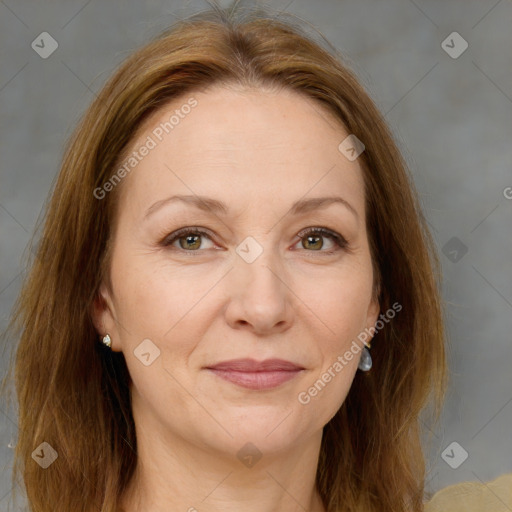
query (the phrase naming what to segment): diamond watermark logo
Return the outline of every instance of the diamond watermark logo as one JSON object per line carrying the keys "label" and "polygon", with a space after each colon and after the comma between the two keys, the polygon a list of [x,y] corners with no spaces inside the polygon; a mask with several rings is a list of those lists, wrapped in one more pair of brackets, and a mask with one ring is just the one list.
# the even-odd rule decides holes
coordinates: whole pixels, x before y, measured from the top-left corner
{"label": "diamond watermark logo", "polygon": [[261,255],[263,251],[263,247],[252,237],[248,236],[237,246],[236,251],[237,254],[248,263],[252,263]]}
{"label": "diamond watermark logo", "polygon": [[145,339],[134,349],[134,355],[146,366],[151,365],[160,355],[160,349],[149,339]]}
{"label": "diamond watermark logo", "polygon": [[57,41],[47,32],[42,32],[32,41],[31,46],[32,48],[41,58],[46,59],[52,55],[58,47]]}
{"label": "diamond watermark logo", "polygon": [[338,149],[349,161],[355,161],[365,150],[365,146],[359,138],[353,134],[352,134],[347,137],[339,144]]}
{"label": "diamond watermark logo", "polygon": [[468,47],[468,43],[459,33],[455,31],[448,35],[448,36],[441,44],[442,49],[453,59],[457,59],[459,57],[465,52]]}
{"label": "diamond watermark logo", "polygon": [[247,442],[237,453],[237,457],[246,467],[251,468],[262,458],[262,453],[253,443]]}
{"label": "diamond watermark logo", "polygon": [[468,248],[460,239],[456,237],[452,237],[442,248],[443,253],[452,263],[456,263],[468,252]]}
{"label": "diamond watermark logo", "polygon": [[44,469],[46,469],[58,458],[58,454],[49,443],[43,442],[33,451],[31,455],[33,459]]}
{"label": "diamond watermark logo", "polygon": [[453,469],[457,469],[468,457],[468,452],[458,443],[454,441],[449,445],[445,449],[441,455],[442,459]]}

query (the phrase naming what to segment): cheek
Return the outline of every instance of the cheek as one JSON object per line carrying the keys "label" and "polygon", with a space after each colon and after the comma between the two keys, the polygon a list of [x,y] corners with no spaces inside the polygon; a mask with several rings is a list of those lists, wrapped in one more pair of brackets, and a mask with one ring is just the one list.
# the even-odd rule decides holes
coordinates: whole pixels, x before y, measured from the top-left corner
{"label": "cheek", "polygon": [[144,254],[132,259],[119,259],[113,276],[117,278],[116,291],[119,322],[123,327],[124,347],[123,351],[132,351],[146,338],[151,340],[160,350],[160,365],[170,371],[180,374],[185,371],[188,358],[208,327],[207,321],[216,304],[220,300],[215,285],[226,271],[215,272],[202,270],[199,265],[187,267],[170,266],[163,262]]}
{"label": "cheek", "polygon": [[[351,265],[319,281],[311,282],[309,280],[300,284],[302,292],[298,294],[304,301],[305,306],[315,313],[323,326],[322,331],[328,335],[324,338],[326,346],[338,349],[340,344],[356,336],[366,327],[366,319],[372,296],[372,276],[371,269],[361,265]],[[314,288],[315,292],[311,293]]]}
{"label": "cheek", "polygon": [[184,268],[170,268],[157,261],[149,254],[132,255],[128,257],[119,257],[112,266],[112,276],[114,288],[116,292],[118,310],[125,319],[136,331],[138,326],[147,326],[153,334],[166,332],[188,312],[204,293],[202,290],[207,282],[194,276]]}
{"label": "cheek", "polygon": [[318,353],[318,366],[301,390],[302,394],[297,397],[300,407],[304,407],[303,414],[307,412],[315,423],[325,425],[342,405],[349,391],[356,373],[360,355],[358,335],[365,329],[368,307],[371,301],[372,281],[365,272],[357,272],[354,267],[351,272],[341,272],[337,277],[330,280],[323,289],[322,293],[318,293],[308,302],[308,306],[317,314],[321,321],[315,323],[322,326],[323,335],[315,336]]}

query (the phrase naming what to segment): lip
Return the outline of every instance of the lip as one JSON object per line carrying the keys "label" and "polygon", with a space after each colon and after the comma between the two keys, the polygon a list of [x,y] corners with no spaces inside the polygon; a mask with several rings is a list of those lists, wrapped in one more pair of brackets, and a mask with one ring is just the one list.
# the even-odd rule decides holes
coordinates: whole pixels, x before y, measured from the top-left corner
{"label": "lip", "polygon": [[290,371],[303,370],[304,367],[283,359],[268,359],[260,362],[249,358],[237,359],[221,362],[211,366],[208,366],[207,369],[211,369],[231,371],[248,372],[261,372],[284,371]]}
{"label": "lip", "polygon": [[205,368],[221,378],[232,383],[242,387],[255,390],[272,389],[294,378],[305,368],[292,362],[280,359],[270,359],[259,362],[252,359],[237,359],[235,360],[225,361]]}

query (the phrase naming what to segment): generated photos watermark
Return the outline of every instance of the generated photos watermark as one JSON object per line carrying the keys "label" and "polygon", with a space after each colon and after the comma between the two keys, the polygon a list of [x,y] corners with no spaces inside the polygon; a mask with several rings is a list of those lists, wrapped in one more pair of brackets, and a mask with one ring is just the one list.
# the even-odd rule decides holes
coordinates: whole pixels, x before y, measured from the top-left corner
{"label": "generated photos watermark", "polygon": [[[303,405],[307,405],[311,400],[311,398],[317,396],[335,376],[341,372],[355,356],[361,352],[362,348],[360,344],[354,339],[351,344],[350,348],[342,355],[338,356],[336,361],[331,364],[327,369],[315,383],[305,391],[298,393],[298,401]],[[402,305],[396,302],[386,312],[381,314],[374,327],[366,328],[356,337],[360,342],[366,345],[368,339],[370,339],[379,331],[402,310]]]}
{"label": "generated photos watermark", "polygon": [[101,186],[94,189],[93,194],[96,199],[101,200],[106,197],[107,193],[112,191],[118,183],[138,165],[138,163],[154,149],[164,138],[168,134],[190,113],[192,108],[196,107],[198,103],[194,97],[190,97],[179,109],[175,109],[174,113],[170,116],[168,121],[163,122],[153,129],[152,134],[148,135],[144,143],[136,150],[131,153],[113,175]]}

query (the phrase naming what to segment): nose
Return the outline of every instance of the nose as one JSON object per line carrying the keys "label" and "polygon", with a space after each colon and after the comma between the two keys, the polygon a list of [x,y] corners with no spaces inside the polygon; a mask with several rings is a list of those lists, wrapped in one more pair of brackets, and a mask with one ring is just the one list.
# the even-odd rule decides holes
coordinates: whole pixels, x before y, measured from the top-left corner
{"label": "nose", "polygon": [[288,285],[284,270],[276,261],[271,250],[265,250],[253,263],[248,263],[240,257],[235,256],[234,269],[228,274],[229,302],[225,312],[227,322],[233,329],[247,329],[258,335],[265,335],[281,333],[290,328],[292,324],[294,313],[292,300],[294,296]]}

